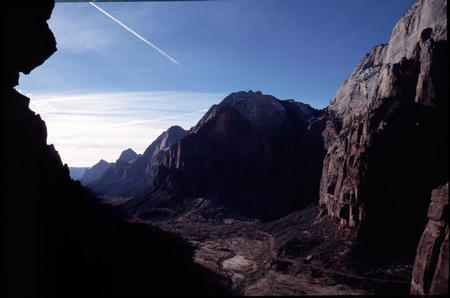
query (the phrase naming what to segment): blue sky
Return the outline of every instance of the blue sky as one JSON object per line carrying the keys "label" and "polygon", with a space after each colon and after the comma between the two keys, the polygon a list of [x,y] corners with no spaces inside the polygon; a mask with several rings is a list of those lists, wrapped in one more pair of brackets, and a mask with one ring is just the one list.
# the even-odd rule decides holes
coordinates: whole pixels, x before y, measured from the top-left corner
{"label": "blue sky", "polygon": [[125,148],[131,147],[140,154],[154,138],[170,126],[177,124],[187,129],[196,123],[207,108],[232,92],[242,90],[258,90],[282,99],[292,98],[309,104],[317,108],[323,108],[329,103],[340,84],[346,79],[361,58],[375,45],[388,42],[393,26],[415,1],[409,0],[231,0],[225,1],[171,2],[96,3],[102,8],[180,63],[176,64],[87,3],[57,3],[49,23],[58,43],[58,51],[40,67],[27,76],[21,75],[19,89],[26,94],[31,94],[31,106],[47,123],[50,143],[54,143],[63,160],[71,166],[88,166],[103,158],[113,162]]}

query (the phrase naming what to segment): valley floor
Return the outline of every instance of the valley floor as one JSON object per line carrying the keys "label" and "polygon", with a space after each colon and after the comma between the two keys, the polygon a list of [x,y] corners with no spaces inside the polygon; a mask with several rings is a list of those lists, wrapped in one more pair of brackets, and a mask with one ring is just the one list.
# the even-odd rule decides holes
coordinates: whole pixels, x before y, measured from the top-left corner
{"label": "valley floor", "polygon": [[392,262],[374,266],[363,260],[354,261],[348,256],[352,243],[342,241],[335,225],[326,218],[319,219],[317,207],[312,206],[301,211],[293,213],[276,221],[265,223],[247,220],[223,219],[207,219],[198,214],[186,213],[178,217],[165,220],[145,222],[179,235],[191,243],[197,249],[193,261],[219,274],[229,281],[233,290],[238,294],[247,296],[260,295],[355,295],[378,294],[408,294],[413,263],[404,263]]}

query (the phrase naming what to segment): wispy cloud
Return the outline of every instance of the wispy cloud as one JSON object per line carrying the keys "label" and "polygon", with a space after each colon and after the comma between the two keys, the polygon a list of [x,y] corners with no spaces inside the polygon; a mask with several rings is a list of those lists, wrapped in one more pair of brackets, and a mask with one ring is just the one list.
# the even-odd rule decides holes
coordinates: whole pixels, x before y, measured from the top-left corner
{"label": "wispy cloud", "polygon": [[140,35],[113,16],[92,2],[88,3],[104,14],[120,25],[128,31],[147,44],[153,48],[172,62],[178,65],[180,65],[177,61],[159,48],[155,45]]}
{"label": "wispy cloud", "polygon": [[48,126],[48,144],[53,143],[64,161],[71,166],[88,166],[92,165],[102,158],[109,161],[115,161],[123,150],[129,147],[141,154],[149,144],[160,134],[172,125],[179,125],[186,129],[196,124],[211,105],[219,102],[227,94],[215,93],[177,92],[122,92],[120,93],[63,94],[38,94],[33,96],[30,103],[31,109],[40,114]]}

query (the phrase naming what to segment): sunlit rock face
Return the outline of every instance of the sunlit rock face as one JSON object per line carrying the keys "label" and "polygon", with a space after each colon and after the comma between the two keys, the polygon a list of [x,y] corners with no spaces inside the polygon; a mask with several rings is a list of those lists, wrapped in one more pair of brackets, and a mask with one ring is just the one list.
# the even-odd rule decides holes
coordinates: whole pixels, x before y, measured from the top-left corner
{"label": "sunlit rock face", "polygon": [[273,219],[305,206],[317,198],[321,165],[324,153],[323,141],[320,134],[324,122],[316,119],[322,112],[314,109],[307,105],[291,100],[279,100],[270,95],[250,91],[232,93],[217,105],[212,106],[199,122],[188,133],[185,137],[171,147],[164,162],[160,167],[152,186],[145,194],[136,197],[124,206],[131,213],[149,214],[161,211],[177,213],[190,206],[186,199],[204,197],[211,208],[219,208],[211,212],[210,216],[223,212],[262,219]]}
{"label": "sunlit rock face", "polygon": [[361,252],[380,256],[390,254],[412,259],[426,220],[426,211],[432,190],[448,181],[448,112],[447,61],[446,0],[420,0],[411,7],[394,28],[388,44],[374,47],[360,62],[350,76],[341,86],[327,110],[328,120],[323,134],[327,148],[320,185],[320,200],[321,214],[330,216],[338,222],[342,231],[346,232],[350,238],[360,240]]}
{"label": "sunlit rock face", "polygon": [[188,132],[179,126],[171,126],[168,130],[164,132],[146,149],[144,153],[144,157],[149,160],[145,168],[145,185],[153,185],[155,179],[158,173],[159,168],[163,163],[168,155],[171,148],[174,145],[186,136]]}

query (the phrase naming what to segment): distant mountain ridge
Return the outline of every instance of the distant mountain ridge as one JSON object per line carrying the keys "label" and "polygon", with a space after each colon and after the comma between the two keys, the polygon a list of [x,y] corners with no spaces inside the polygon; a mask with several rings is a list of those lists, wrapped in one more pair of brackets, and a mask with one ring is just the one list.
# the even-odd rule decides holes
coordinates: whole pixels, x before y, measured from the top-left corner
{"label": "distant mountain ridge", "polygon": [[166,156],[171,145],[175,143],[185,136],[186,131],[178,126],[173,126],[164,132],[151,144],[147,148],[142,155],[136,153],[131,149],[124,150],[116,162],[111,164],[97,179],[89,181],[89,183],[82,183],[99,195],[105,196],[126,198],[131,196],[136,192],[151,184],[158,171],[158,168]]}
{"label": "distant mountain ridge", "polygon": [[106,171],[106,170],[112,166],[112,163],[106,162],[105,160],[101,159],[101,160],[90,168],[86,170],[82,178],[81,179],[81,184],[86,185],[100,178]]}

